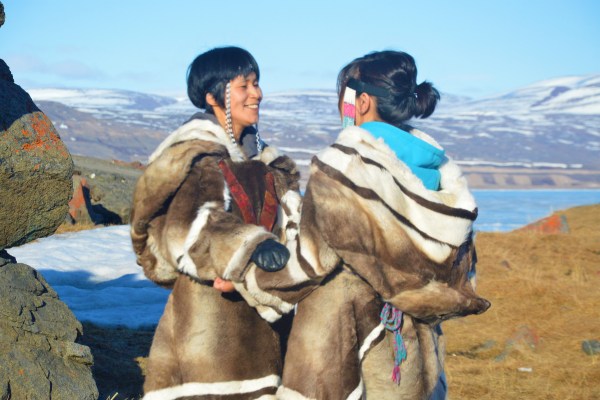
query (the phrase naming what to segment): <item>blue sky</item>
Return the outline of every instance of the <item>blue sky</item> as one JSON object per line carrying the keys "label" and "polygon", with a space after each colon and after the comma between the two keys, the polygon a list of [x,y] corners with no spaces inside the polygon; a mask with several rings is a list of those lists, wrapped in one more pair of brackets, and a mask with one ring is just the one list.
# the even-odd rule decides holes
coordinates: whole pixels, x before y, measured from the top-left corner
{"label": "blue sky", "polygon": [[197,54],[216,46],[239,45],[253,53],[261,67],[261,84],[266,93],[309,88],[334,89],[338,70],[352,59],[374,50],[393,49],[406,51],[415,57],[419,71],[418,81],[428,79],[443,92],[479,97],[503,93],[537,81],[562,76],[600,73],[600,0],[487,0],[357,1],[353,0],[253,1],[224,0],[220,1],[182,0],[159,2],[136,0],[83,1],[79,0],[1,0],[5,6],[6,22],[0,29],[0,56],[10,67],[16,82],[26,89],[46,87],[99,88],[125,89],[160,94],[184,93],[186,68]]}

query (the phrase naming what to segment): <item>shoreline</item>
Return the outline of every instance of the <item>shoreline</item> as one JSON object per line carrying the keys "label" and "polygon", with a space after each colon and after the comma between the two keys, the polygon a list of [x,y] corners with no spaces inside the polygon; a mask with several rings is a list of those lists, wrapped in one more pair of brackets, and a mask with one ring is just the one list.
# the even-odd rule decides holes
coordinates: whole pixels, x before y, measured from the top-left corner
{"label": "shoreline", "polygon": [[482,166],[484,167],[460,166],[467,180],[471,189],[524,189],[528,190],[535,189],[600,189],[600,170],[588,169],[563,169],[541,168],[536,169],[528,168],[500,167]]}
{"label": "shoreline", "polygon": [[562,191],[566,192],[569,191],[600,191],[600,187],[536,187],[525,188],[521,187],[478,187],[469,185],[470,190],[477,191],[527,191],[536,192],[553,191],[557,192]]}

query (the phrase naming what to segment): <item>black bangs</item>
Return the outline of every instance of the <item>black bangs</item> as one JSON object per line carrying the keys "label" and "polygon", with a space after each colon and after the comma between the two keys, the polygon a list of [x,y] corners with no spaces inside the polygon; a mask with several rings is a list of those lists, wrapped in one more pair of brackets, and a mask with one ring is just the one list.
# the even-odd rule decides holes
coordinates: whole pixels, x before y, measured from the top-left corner
{"label": "black bangs", "polygon": [[245,77],[254,72],[257,77],[257,81],[260,77],[260,73],[258,65],[253,56],[247,50],[237,47],[220,47],[208,51],[199,55],[192,63],[188,69],[187,78],[188,95],[193,104],[197,107],[203,109],[208,109],[205,98],[207,93],[212,94],[218,103],[223,107],[224,99],[224,93],[226,84],[233,79],[239,76]]}

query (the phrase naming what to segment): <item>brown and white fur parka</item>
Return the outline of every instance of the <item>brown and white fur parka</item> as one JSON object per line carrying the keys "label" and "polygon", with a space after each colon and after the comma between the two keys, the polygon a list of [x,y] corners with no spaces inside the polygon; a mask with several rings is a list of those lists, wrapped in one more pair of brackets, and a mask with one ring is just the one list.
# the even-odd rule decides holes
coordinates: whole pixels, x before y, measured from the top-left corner
{"label": "brown and white fur parka", "polygon": [[[292,160],[284,156],[278,156],[273,148],[267,146],[258,156],[233,143],[211,115],[192,119],[170,135],[156,150],[135,188],[131,221],[131,237],[137,260],[150,280],[173,289],[155,333],[149,357],[144,387],[145,399],[273,399],[280,382],[282,363],[280,340],[277,331],[237,294],[224,294],[213,288],[212,283],[217,277],[230,280],[243,276],[250,264],[250,257],[258,244],[266,239],[285,240],[286,206],[281,200],[289,192],[298,193],[298,173]],[[232,173],[245,192],[251,209],[259,221],[265,206],[270,183],[279,204],[272,229],[246,222],[236,196],[232,194],[223,168]],[[241,139],[252,140],[254,136],[249,134]]]}
{"label": "brown and white fur parka", "polygon": [[[271,308],[270,315],[274,318],[297,303],[297,309],[285,359],[283,382],[277,398],[288,399],[412,399],[445,398],[446,390],[443,372],[444,343],[439,324],[445,319],[484,312],[490,304],[474,292],[475,253],[472,228],[478,209],[459,168],[449,159],[440,167],[441,181],[439,191],[427,190],[422,183],[385,143],[359,127],[349,127],[342,131],[335,143],[313,158],[310,176],[300,214],[293,214],[287,233],[287,244],[292,256],[286,268],[274,273],[265,273],[253,265],[235,286],[248,302],[264,309]],[[402,331],[408,355],[401,367],[401,380],[399,386],[391,381],[394,358],[390,334],[380,322],[380,313],[386,301],[406,314]],[[433,138],[414,129],[411,134],[437,146]],[[286,196],[286,204],[300,203],[299,195],[291,191]]]}

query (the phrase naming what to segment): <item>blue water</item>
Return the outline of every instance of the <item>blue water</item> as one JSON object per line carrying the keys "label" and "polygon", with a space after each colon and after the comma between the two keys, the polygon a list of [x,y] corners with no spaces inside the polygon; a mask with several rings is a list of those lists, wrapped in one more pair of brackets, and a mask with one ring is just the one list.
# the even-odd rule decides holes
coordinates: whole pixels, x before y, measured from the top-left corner
{"label": "blue water", "polygon": [[479,215],[475,223],[475,229],[481,231],[507,231],[515,229],[548,216],[554,212],[576,206],[600,203],[600,190],[567,190],[473,190],[479,209]]}

